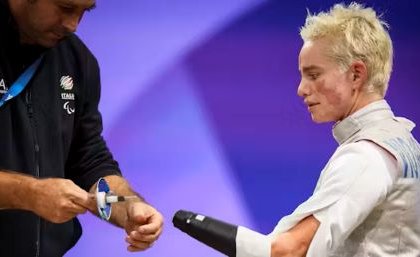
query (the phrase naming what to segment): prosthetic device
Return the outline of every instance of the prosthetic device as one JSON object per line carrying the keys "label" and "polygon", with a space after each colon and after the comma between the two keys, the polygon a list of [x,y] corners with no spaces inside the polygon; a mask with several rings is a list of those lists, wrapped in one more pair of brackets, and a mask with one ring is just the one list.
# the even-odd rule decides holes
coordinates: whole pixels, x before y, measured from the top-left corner
{"label": "prosthetic device", "polygon": [[271,243],[268,237],[244,227],[231,224],[206,216],[183,210],[178,210],[173,218],[173,222],[174,226],[194,238],[229,257],[270,257],[271,251]]}

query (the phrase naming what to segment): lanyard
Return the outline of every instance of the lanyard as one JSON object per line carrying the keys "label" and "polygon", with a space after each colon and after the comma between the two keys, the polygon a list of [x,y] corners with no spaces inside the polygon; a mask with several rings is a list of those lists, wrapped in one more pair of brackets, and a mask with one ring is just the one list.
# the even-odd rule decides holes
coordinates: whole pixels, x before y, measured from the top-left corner
{"label": "lanyard", "polygon": [[0,107],[2,107],[6,101],[8,101],[15,97],[22,92],[27,85],[29,81],[30,81],[38,67],[42,59],[42,55],[20,75],[18,79],[14,82],[10,88],[3,96],[0,100]]}

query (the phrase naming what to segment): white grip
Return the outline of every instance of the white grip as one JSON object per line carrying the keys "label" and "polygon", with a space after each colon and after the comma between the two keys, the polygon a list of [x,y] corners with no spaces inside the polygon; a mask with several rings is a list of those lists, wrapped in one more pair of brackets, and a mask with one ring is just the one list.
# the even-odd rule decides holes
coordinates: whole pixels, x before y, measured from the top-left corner
{"label": "white grip", "polygon": [[104,192],[97,192],[96,195],[97,199],[97,203],[98,207],[103,208],[107,207],[106,206],[106,193]]}

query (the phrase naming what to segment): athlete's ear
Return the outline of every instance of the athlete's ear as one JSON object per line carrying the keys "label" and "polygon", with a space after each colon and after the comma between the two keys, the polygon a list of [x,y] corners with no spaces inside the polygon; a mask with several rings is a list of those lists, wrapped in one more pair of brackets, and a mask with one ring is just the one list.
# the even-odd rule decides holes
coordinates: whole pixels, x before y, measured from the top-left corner
{"label": "athlete's ear", "polygon": [[350,74],[350,78],[352,82],[352,88],[354,89],[358,89],[362,88],[365,83],[366,83],[368,75],[367,68],[364,62],[360,61],[354,61],[350,66],[349,70]]}

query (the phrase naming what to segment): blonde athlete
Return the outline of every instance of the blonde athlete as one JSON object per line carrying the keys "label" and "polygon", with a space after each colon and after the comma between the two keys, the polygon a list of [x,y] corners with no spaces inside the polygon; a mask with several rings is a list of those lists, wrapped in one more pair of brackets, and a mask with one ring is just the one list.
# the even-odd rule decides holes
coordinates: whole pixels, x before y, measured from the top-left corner
{"label": "blonde athlete", "polygon": [[416,124],[404,118],[395,117],[389,105],[384,99],[391,73],[393,52],[391,39],[386,29],[387,25],[379,18],[373,9],[353,3],[347,6],[337,4],[328,12],[313,16],[309,14],[301,33],[304,43],[299,56],[299,69],[302,77],[298,89],[298,94],[307,106],[313,120],[318,123],[334,121],[333,135],[339,145],[335,152],[322,171],[313,195],[296,209],[292,214],[281,219],[272,233],[267,236],[258,236],[242,228],[238,229],[237,246],[237,257],[265,256],[278,257],[288,256],[327,257],[365,256],[386,257],[396,256],[403,257],[420,257],[420,147],[410,132]]}

